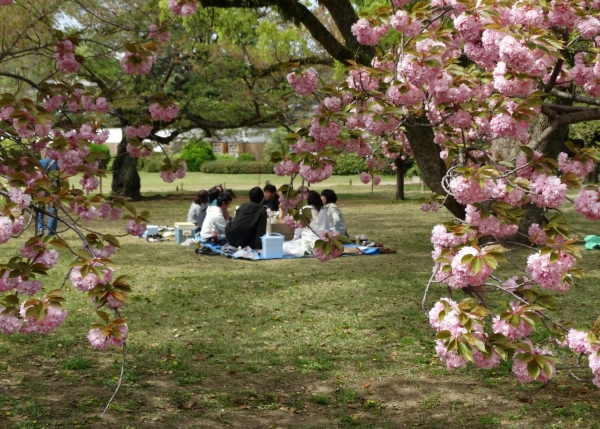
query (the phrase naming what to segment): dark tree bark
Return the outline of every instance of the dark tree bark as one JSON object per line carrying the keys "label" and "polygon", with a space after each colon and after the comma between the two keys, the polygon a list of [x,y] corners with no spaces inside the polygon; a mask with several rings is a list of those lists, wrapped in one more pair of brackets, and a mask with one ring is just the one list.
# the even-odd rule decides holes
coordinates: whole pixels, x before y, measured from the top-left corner
{"label": "dark tree bark", "polygon": [[114,194],[130,198],[134,201],[138,201],[142,199],[141,192],[141,184],[140,177],[137,170],[137,158],[132,158],[128,153],[126,149],[127,145],[127,138],[124,133],[122,139],[118,146],[117,155],[114,160],[112,169],[113,177],[111,188]]}
{"label": "dark tree bark", "polygon": [[317,42],[335,59],[346,65],[348,60],[353,60],[364,65],[370,65],[372,59],[376,54],[373,48],[360,45],[351,31],[351,27],[359,18],[349,0],[321,0],[320,4],[326,7],[345,41],[345,45],[338,41],[335,37],[319,20],[311,11],[298,0],[200,0],[202,7],[229,8],[244,8],[275,7],[284,18],[294,22],[303,24]]}
{"label": "dark tree bark", "polygon": [[[421,172],[421,178],[431,190],[441,195],[447,195],[442,186],[442,178],[445,176],[447,169],[444,162],[440,156],[440,146],[434,142],[434,134],[426,118],[417,118],[412,125],[406,125],[406,135],[409,141],[412,152]],[[457,202],[452,196],[448,196],[443,205],[459,219],[465,219],[465,207]]]}
{"label": "dark tree bark", "polygon": [[396,200],[405,200],[404,187],[404,168],[405,162],[399,155],[394,161],[396,168]]}

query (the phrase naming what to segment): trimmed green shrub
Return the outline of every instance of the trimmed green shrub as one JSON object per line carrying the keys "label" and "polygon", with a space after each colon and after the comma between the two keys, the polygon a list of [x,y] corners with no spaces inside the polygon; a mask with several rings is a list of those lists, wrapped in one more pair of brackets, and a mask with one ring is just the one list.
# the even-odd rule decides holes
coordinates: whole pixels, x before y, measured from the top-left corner
{"label": "trimmed green shrub", "polygon": [[147,172],[156,173],[160,172],[160,168],[163,164],[163,161],[165,157],[164,153],[157,152],[159,153],[154,153],[148,157],[142,158],[138,158],[137,169],[139,171],[143,171]]}
{"label": "trimmed green shrub", "polygon": [[90,147],[90,153],[95,152],[100,152],[104,154],[104,158],[102,159],[98,159],[100,168],[103,169],[107,169],[109,161],[111,160],[111,157],[109,148],[105,145],[91,144]]}
{"label": "trimmed green shrub", "polygon": [[202,164],[207,161],[211,161],[216,159],[212,149],[209,145],[201,141],[189,141],[184,147],[181,152],[180,156],[186,163],[187,167],[187,171],[194,172],[199,172]]}
{"label": "trimmed green shrub", "polygon": [[273,173],[273,164],[256,161],[247,161],[243,162],[233,161],[207,161],[201,166],[200,171],[204,173],[217,174],[269,174]]}
{"label": "trimmed green shrub", "polygon": [[337,164],[333,172],[334,175],[353,175],[360,174],[360,172],[365,171],[365,166],[364,162],[362,158],[355,154],[341,154],[337,159]]}
{"label": "trimmed green shrub", "polygon": [[237,159],[234,155],[228,154],[215,154],[216,160],[219,161],[236,161]]}
{"label": "trimmed green shrub", "polygon": [[256,161],[256,159],[254,155],[249,153],[243,153],[238,155],[237,160],[240,161],[247,162],[252,161]]}

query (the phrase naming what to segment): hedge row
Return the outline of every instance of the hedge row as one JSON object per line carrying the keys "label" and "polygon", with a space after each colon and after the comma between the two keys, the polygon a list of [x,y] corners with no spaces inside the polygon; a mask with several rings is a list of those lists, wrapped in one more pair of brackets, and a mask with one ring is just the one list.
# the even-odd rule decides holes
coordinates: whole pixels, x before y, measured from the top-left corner
{"label": "hedge row", "polygon": [[200,168],[201,173],[222,174],[273,174],[273,164],[256,161],[218,161],[210,161],[204,162]]}

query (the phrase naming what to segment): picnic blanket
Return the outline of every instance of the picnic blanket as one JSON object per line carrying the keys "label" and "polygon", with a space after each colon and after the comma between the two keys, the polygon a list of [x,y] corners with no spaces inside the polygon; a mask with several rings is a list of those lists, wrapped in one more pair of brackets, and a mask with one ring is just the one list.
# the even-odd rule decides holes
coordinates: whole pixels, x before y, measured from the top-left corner
{"label": "picnic blanket", "polygon": [[[207,251],[201,251],[196,253],[208,255],[215,255],[219,254],[234,259],[257,260],[288,259],[307,258],[314,258],[314,255],[310,254],[304,255],[297,255],[283,254],[281,258],[265,258],[263,254],[249,248],[241,249],[236,249],[228,245],[223,246],[210,244],[211,243],[201,243],[201,249],[210,249]],[[374,255],[380,254],[380,248],[376,247],[367,247],[354,244],[344,245],[344,252],[343,256]]]}
{"label": "picnic blanket", "polygon": [[585,248],[589,250],[600,249],[600,237],[595,235],[589,235],[584,238],[585,244]]}

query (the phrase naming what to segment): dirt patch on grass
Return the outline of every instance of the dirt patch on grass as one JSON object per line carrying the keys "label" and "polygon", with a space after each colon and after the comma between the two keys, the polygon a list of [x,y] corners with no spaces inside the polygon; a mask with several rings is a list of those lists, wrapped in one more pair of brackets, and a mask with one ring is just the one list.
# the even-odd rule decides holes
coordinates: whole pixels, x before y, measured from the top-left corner
{"label": "dirt patch on grass", "polygon": [[[194,383],[184,382],[171,371],[146,373],[138,367],[133,381],[126,381],[103,420],[99,418],[115,386],[114,370],[108,367],[84,371],[61,371],[50,365],[38,367],[34,359],[32,368],[24,372],[10,368],[0,374],[2,387],[0,424],[6,428],[60,426],[102,428],[260,428],[390,428],[413,427],[447,428],[470,427],[546,427],[554,423],[561,427],[575,427],[575,422],[586,415],[593,422],[597,417],[598,392],[563,375],[546,386],[536,385],[519,385],[510,377],[497,378],[504,388],[486,387],[483,381],[466,376],[448,374],[441,377],[414,376],[410,375],[358,381],[341,376],[321,380],[322,373],[304,373],[293,368],[276,371],[270,374],[228,373],[210,378],[198,378]],[[204,362],[197,369],[212,364]],[[197,372],[191,367],[191,375]]]}

